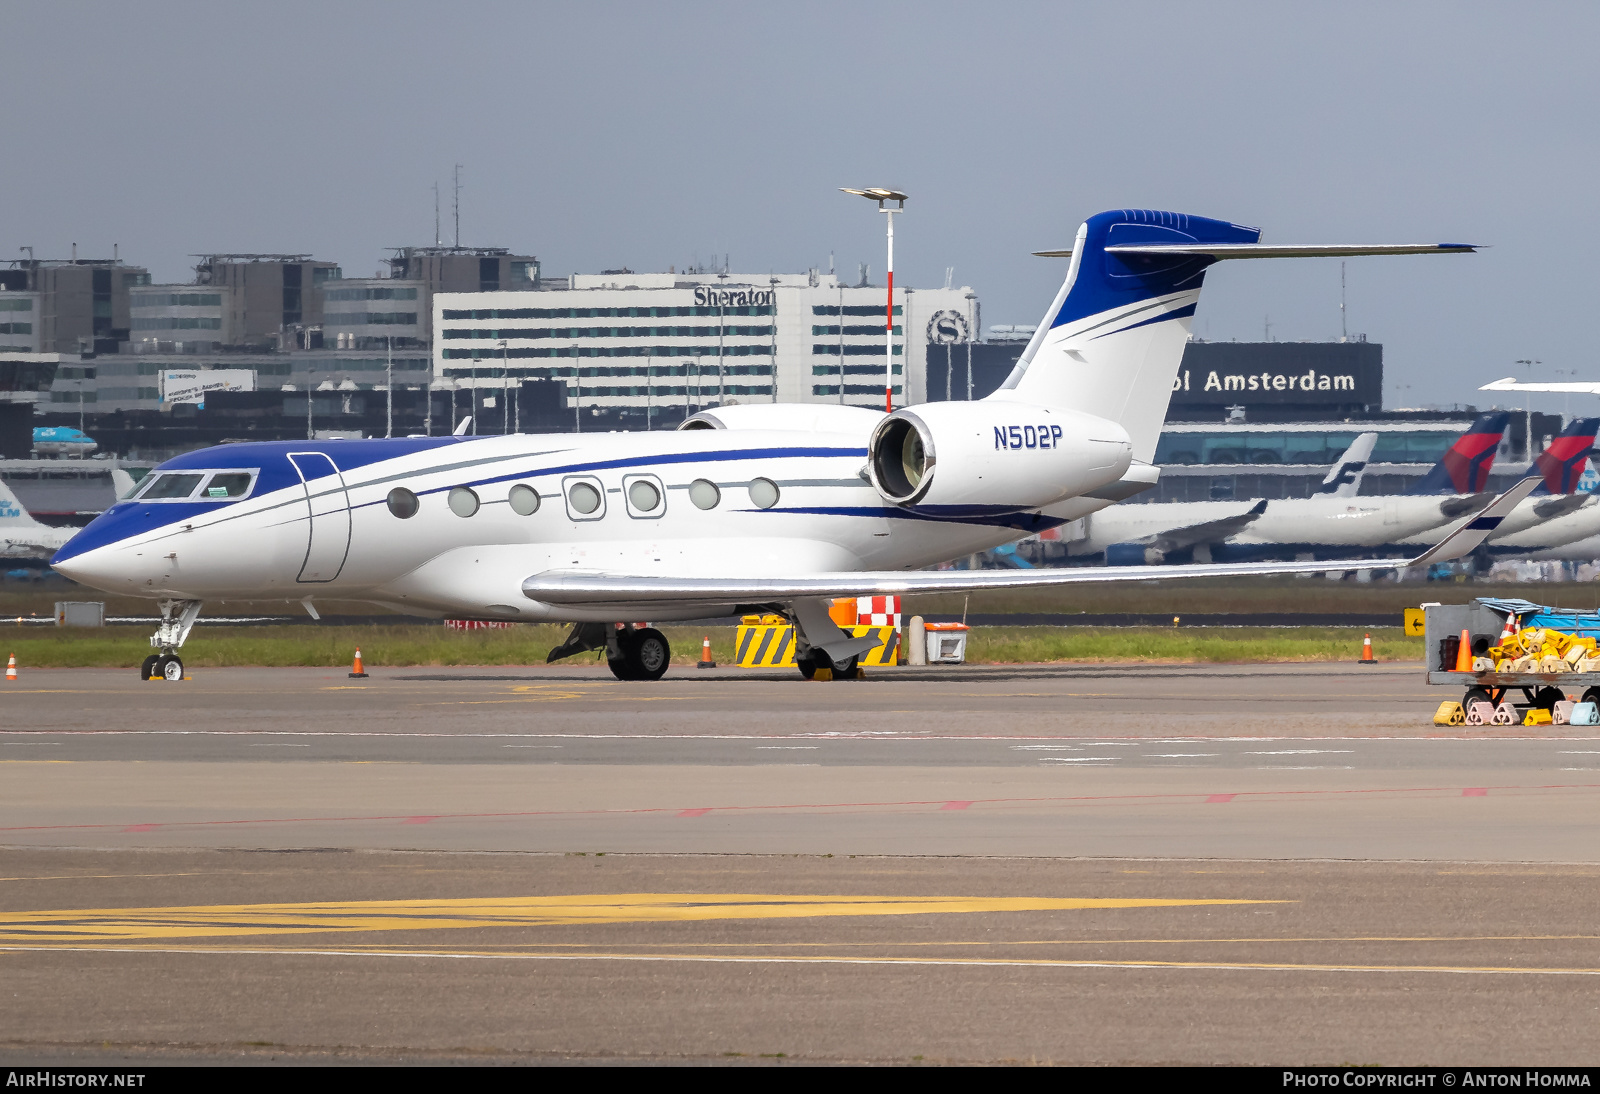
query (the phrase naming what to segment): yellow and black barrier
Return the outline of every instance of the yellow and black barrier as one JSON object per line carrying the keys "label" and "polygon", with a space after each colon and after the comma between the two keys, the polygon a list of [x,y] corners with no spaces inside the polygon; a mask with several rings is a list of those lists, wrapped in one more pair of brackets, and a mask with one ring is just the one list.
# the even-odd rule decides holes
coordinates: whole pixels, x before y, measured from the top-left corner
{"label": "yellow and black barrier", "polygon": [[[749,617],[736,628],[736,664],[740,667],[795,667],[794,627],[776,616]],[[856,626],[844,628],[854,637],[875,636],[879,645],[859,656],[858,664],[866,666],[898,665],[899,633],[895,627]]]}

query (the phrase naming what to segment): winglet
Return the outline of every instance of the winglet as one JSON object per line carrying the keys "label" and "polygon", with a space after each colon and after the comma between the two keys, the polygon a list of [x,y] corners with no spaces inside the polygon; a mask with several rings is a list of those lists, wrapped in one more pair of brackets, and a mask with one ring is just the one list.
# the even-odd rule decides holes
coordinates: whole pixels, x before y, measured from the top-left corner
{"label": "winglet", "polygon": [[1510,488],[1495,498],[1475,516],[1466,521],[1439,543],[1406,564],[1413,567],[1454,560],[1470,554],[1497,529],[1506,516],[1540,484],[1542,477],[1536,473],[1519,480]]}

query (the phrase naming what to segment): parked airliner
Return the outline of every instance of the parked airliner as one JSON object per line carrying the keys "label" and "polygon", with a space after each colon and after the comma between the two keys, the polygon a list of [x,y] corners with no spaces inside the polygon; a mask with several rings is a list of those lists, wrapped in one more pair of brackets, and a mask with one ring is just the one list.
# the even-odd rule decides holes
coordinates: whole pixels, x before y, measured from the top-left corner
{"label": "parked airliner", "polygon": [[[1533,494],[1510,512],[1488,539],[1485,549],[1492,555],[1523,555],[1530,549],[1562,543],[1580,534],[1591,534],[1586,529],[1600,530],[1593,495],[1577,492],[1600,426],[1600,418],[1580,418],[1571,420],[1534,461],[1532,472],[1541,478]],[[1398,543],[1401,548],[1425,546],[1430,540],[1415,537]]]}
{"label": "parked airliner", "polygon": [[0,481],[0,557],[9,559],[26,558],[48,559],[68,543],[77,530],[72,528],[56,528],[37,522],[4,483]]}
{"label": "parked airliner", "polygon": [[[1069,552],[1077,556],[1104,553],[1108,564],[1121,565],[1183,561],[1184,555],[1200,562],[1303,557],[1338,559],[1401,541],[1477,511],[1488,498],[1484,490],[1508,415],[1496,413],[1481,416],[1449,449],[1431,471],[1403,495],[1356,496],[1376,434],[1362,434],[1311,497],[1255,501],[1209,501],[1119,506],[1084,518],[1085,537],[1071,541]],[[1341,488],[1333,484],[1340,478],[1347,480]]]}
{"label": "parked airliner", "polygon": [[[671,655],[660,632],[615,621],[706,618],[758,606],[793,619],[800,671],[853,670],[855,658],[877,642],[842,632],[826,615],[830,597],[1192,576],[1313,572],[1307,563],[1009,571],[912,571],[1076,519],[1153,485],[1158,470],[1150,464],[1207,267],[1224,258],[1466,253],[1471,245],[1280,246],[1260,244],[1258,229],[1169,211],[1121,210],[1095,214],[1078,229],[1065,282],[1009,379],[984,401],[922,404],[888,413],[830,405],[741,405],[698,413],[679,432],[498,436],[230,444],[182,455],[159,466],[136,492],[99,516],[54,557],[62,574],[108,592],[157,598],[164,618],[141,672],[175,679],[183,673],[177,653],[205,600],[245,599],[360,600],[423,612],[509,620],[573,622],[570,638],[551,657],[602,647],[619,678],[658,678]],[[1526,482],[1492,502],[1473,526],[1422,557],[1455,557],[1471,548],[1533,484]]]}
{"label": "parked airliner", "polygon": [[97,451],[98,443],[79,429],[61,426],[48,427],[35,427],[32,432],[32,452],[42,456],[87,456]]}

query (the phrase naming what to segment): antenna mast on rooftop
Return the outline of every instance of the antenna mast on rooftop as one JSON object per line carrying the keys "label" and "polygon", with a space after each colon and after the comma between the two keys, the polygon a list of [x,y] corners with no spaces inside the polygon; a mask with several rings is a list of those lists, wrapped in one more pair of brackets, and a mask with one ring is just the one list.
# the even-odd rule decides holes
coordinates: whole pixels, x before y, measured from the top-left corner
{"label": "antenna mast on rooftop", "polygon": [[1340,304],[1341,322],[1341,342],[1348,342],[1348,335],[1346,317],[1346,295],[1345,262],[1341,261],[1341,300]]}
{"label": "antenna mast on rooftop", "polygon": [[455,247],[460,248],[459,213],[459,197],[461,186],[459,179],[462,165],[456,163],[454,171],[454,227]]}
{"label": "antenna mast on rooftop", "polygon": [[440,236],[440,200],[439,185],[437,181],[433,184],[435,202],[435,247],[439,246],[442,242]]}

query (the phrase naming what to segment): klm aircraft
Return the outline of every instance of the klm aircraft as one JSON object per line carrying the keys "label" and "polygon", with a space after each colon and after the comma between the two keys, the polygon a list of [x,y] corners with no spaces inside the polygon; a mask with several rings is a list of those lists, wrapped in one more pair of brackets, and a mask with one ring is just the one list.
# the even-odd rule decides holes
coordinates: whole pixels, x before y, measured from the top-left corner
{"label": "klm aircraft", "polygon": [[98,443],[80,430],[68,427],[35,427],[32,436],[32,449],[36,454],[46,456],[88,456],[97,450]]}
{"label": "klm aircraft", "polygon": [[23,558],[48,559],[71,539],[76,530],[50,527],[35,520],[5,484],[0,481],[0,558],[10,559]]}
{"label": "klm aircraft", "polygon": [[[181,678],[180,648],[206,599],[258,599],[367,601],[415,613],[574,624],[555,656],[602,648],[619,679],[659,679],[671,656],[661,633],[626,621],[696,619],[748,610],[780,611],[794,621],[801,673],[827,668],[848,676],[875,638],[853,638],[828,619],[829,598],[1168,577],[1315,572],[1305,563],[1014,571],[918,571],[946,559],[994,547],[1092,513],[1155,484],[1152,458],[1206,270],[1219,260],[1247,258],[1468,252],[1471,245],[1281,246],[1260,244],[1258,229],[1169,211],[1121,210],[1094,215],[1078,229],[1066,279],[1009,379],[984,401],[922,404],[888,413],[834,405],[740,405],[702,412],[673,433],[527,435],[231,444],[186,454],[157,467],[138,490],[95,519],[54,557],[55,569],[87,586],[158,600],[163,619],[142,674]],[[1477,522],[1411,564],[1469,552],[1531,482],[1494,501]]]}

